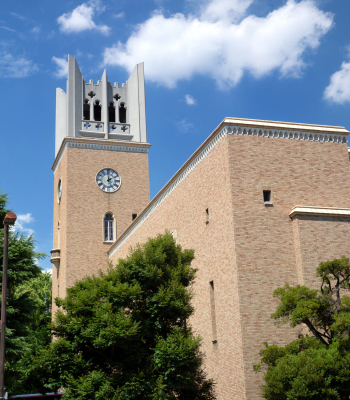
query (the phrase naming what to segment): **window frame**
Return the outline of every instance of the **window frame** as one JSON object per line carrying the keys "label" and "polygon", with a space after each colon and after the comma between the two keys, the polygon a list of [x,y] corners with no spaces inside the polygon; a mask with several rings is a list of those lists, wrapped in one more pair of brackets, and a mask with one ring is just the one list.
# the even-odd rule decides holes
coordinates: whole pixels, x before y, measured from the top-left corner
{"label": "window frame", "polygon": [[[108,211],[104,213],[102,221],[102,235],[103,243],[107,243],[110,244],[116,241],[116,219],[113,213],[114,212]],[[106,234],[105,236],[106,230],[106,221],[109,221],[108,226],[108,233],[110,233],[110,223],[112,223],[112,239],[106,239]],[[107,215],[111,215],[112,218],[109,220],[106,219]]]}

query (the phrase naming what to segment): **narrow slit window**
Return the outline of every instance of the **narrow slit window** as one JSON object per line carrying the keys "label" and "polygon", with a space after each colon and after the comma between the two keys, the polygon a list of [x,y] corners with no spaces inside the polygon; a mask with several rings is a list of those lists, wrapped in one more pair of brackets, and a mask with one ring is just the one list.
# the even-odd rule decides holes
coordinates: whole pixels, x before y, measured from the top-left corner
{"label": "narrow slit window", "polygon": [[90,120],[90,105],[88,100],[87,99],[84,101],[83,110],[83,116],[84,120]]}
{"label": "narrow slit window", "polygon": [[109,122],[116,122],[115,119],[115,108],[112,101],[111,103],[110,101],[109,110]]}
{"label": "narrow slit window", "polygon": [[122,102],[119,108],[119,122],[122,123],[126,123],[126,110],[124,102],[123,104]]}
{"label": "narrow slit window", "polygon": [[58,225],[57,236],[57,249],[60,249],[60,221],[58,221]]}
{"label": "narrow slit window", "polygon": [[209,224],[209,210],[207,207],[206,212],[206,224]]}
{"label": "narrow slit window", "polygon": [[271,191],[269,190],[264,190],[263,193],[263,198],[265,203],[267,203],[271,202]]}
{"label": "narrow slit window", "polygon": [[132,214],[132,220],[135,220],[137,218],[137,214]]}
{"label": "narrow slit window", "polygon": [[217,342],[217,328],[216,321],[215,302],[214,287],[214,283],[212,280],[210,283],[210,304],[211,314],[212,334],[212,340],[213,344],[216,344]]}
{"label": "narrow slit window", "polygon": [[104,240],[107,241],[113,241],[114,220],[112,214],[109,213],[105,215],[104,222]]}
{"label": "narrow slit window", "polygon": [[97,100],[95,103],[94,108],[94,120],[97,121],[101,121],[101,105],[100,101]]}

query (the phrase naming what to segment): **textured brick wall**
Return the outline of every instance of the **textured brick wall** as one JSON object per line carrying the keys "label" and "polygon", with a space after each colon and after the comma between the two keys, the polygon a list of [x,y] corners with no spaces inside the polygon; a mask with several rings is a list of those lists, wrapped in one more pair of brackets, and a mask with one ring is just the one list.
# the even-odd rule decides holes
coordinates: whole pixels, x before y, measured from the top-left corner
{"label": "textured brick wall", "polygon": [[339,258],[344,255],[350,259],[350,218],[335,217],[307,216],[297,216],[293,218],[293,223],[298,231],[298,237],[296,237],[296,245],[300,250],[300,265],[302,280],[300,284],[319,289],[321,280],[315,277],[315,267],[321,262],[332,260],[335,258]]}
{"label": "textured brick wall", "polygon": [[[194,287],[195,297],[193,303],[196,312],[190,322],[197,334],[203,337],[203,349],[206,355],[206,366],[208,374],[218,382],[217,393],[219,399],[244,399],[245,388],[242,352],[242,338],[240,324],[240,308],[238,298],[238,286],[235,259],[235,250],[228,156],[228,142],[225,138],[212,151],[167,198],[136,232],[122,246],[112,257],[113,261],[128,254],[129,246],[145,242],[148,237],[153,237],[158,233],[162,233],[167,229],[176,232],[178,243],[185,248],[194,248],[196,252],[192,266],[198,269],[196,282]],[[214,292],[217,340],[217,344],[213,344],[210,289],[210,281],[214,281]],[[209,209],[209,224],[206,224],[206,209]]]}
{"label": "textured brick wall", "polygon": [[[67,229],[67,198],[66,194],[67,174],[67,153],[65,153],[62,158],[60,163],[54,175],[54,208],[53,231],[53,249],[60,248],[61,252],[60,253],[61,260],[60,265],[66,265]],[[53,264],[52,281],[52,299],[64,295],[66,291],[66,268],[61,268],[57,269]],[[63,192],[60,204],[58,202],[58,184],[60,179],[62,180]],[[52,306],[53,316],[57,308],[54,302],[54,300]],[[58,239],[58,223],[60,223],[60,239]]]}
{"label": "textured brick wall", "polygon": [[[107,251],[111,243],[103,243],[103,217],[108,210],[114,214],[117,226],[117,237],[121,234],[132,221],[132,214],[137,214],[148,204],[150,197],[149,190],[148,153],[118,152],[114,151],[73,148],[67,148],[55,173],[54,188],[54,239],[53,248],[57,247],[57,222],[61,221],[61,261],[59,283],[55,277],[55,267],[53,274],[53,297],[57,296],[58,284],[60,288],[60,297],[64,297],[66,288],[71,287],[75,281],[89,275],[96,274],[99,269],[106,270],[108,263]],[[120,175],[122,182],[120,189],[113,193],[106,193],[100,190],[95,181],[96,175],[99,170],[106,167],[115,169]],[[57,187],[59,179],[62,179],[62,199],[61,204],[57,204]]]}
{"label": "textured brick wall", "polygon": [[[258,399],[261,377],[253,372],[252,365],[259,360],[258,353],[264,341],[277,344],[283,344],[296,338],[297,331],[286,326],[275,328],[270,318],[276,307],[276,301],[271,298],[273,290],[287,283],[294,285],[298,283],[297,255],[293,230],[293,223],[289,217],[290,210],[296,205],[350,208],[349,162],[346,144],[323,143],[306,141],[271,139],[262,137],[240,136],[229,136],[229,147],[236,255],[242,323],[242,332],[246,378],[246,394],[248,399]],[[307,268],[308,274],[313,275],[318,262],[324,258],[339,256],[348,248],[348,235],[337,236],[347,228],[341,228],[335,223],[312,225],[306,223],[299,227],[299,236],[301,251],[302,269]],[[320,251],[322,246],[313,246],[314,254],[310,250],[311,243],[317,240],[317,234],[321,237],[330,236],[332,242],[330,251]],[[263,200],[263,189],[270,189],[273,207],[265,207]]]}
{"label": "textured brick wall", "polygon": [[[197,255],[192,265],[199,269],[195,287],[195,314],[191,321],[194,328],[204,339],[203,349],[207,356],[206,364],[208,373],[218,381],[218,399],[260,399],[261,375],[254,374],[252,365],[259,360],[258,354],[263,341],[283,345],[296,338],[297,332],[287,326],[275,327],[269,316],[275,311],[277,301],[271,297],[273,290],[287,283],[294,285],[304,279],[306,284],[314,282],[310,277],[320,260],[338,257],[348,251],[348,224],[346,220],[312,222],[298,218],[298,226],[289,217],[290,210],[296,205],[350,208],[349,162],[346,144],[340,144],[278,139],[260,137],[228,135],[215,148],[112,256],[114,261],[128,253],[129,246],[141,243],[165,229],[176,230],[178,242],[185,247],[195,249]],[[210,280],[214,280],[215,296],[215,313],[217,328],[217,345],[212,344],[212,327],[210,289]],[[263,190],[271,190],[273,207],[265,207],[263,200]],[[205,208],[209,208],[210,222],[206,225]],[[331,239],[327,251],[322,244],[327,238]]]}

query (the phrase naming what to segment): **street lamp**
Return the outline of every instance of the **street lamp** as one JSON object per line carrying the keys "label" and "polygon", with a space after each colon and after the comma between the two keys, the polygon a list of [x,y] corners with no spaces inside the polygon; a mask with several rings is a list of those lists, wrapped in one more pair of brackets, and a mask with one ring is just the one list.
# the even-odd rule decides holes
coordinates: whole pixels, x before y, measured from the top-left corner
{"label": "street lamp", "polygon": [[4,226],[4,239],[3,262],[2,289],[1,317],[0,325],[1,327],[0,357],[0,399],[7,399],[7,393],[5,393],[4,380],[5,354],[5,344],[6,322],[6,308],[7,286],[7,280],[8,258],[8,240],[9,226],[15,224],[17,217],[15,213],[10,212],[7,213],[3,222]]}

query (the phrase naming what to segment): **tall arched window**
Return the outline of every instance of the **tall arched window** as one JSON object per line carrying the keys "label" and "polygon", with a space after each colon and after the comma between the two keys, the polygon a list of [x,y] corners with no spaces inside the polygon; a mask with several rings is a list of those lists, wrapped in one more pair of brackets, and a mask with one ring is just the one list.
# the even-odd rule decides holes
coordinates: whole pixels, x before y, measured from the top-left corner
{"label": "tall arched window", "polygon": [[123,104],[122,102],[119,108],[119,122],[122,123],[126,123],[126,110],[124,102]]}
{"label": "tall arched window", "polygon": [[87,99],[84,101],[83,110],[83,114],[84,120],[90,120],[90,105],[88,100]]}
{"label": "tall arched window", "polygon": [[116,122],[115,119],[115,108],[113,102],[110,102],[109,109],[109,122]]}
{"label": "tall arched window", "polygon": [[104,221],[104,241],[113,241],[114,239],[113,235],[114,227],[114,219],[112,214],[111,213],[107,213],[105,216]]}
{"label": "tall arched window", "polygon": [[97,121],[101,121],[101,104],[99,100],[96,100],[95,104],[94,105],[94,120]]}

